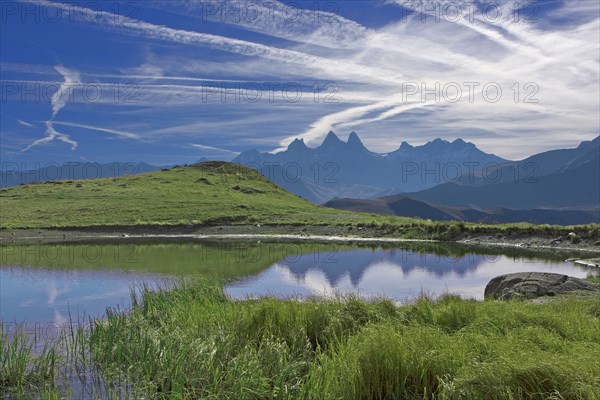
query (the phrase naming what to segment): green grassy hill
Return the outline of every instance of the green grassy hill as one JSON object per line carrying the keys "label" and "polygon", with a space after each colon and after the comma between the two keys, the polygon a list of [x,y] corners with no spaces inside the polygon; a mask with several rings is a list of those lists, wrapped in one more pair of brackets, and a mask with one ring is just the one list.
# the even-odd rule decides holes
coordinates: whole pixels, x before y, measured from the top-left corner
{"label": "green grassy hill", "polygon": [[2,207],[1,228],[35,228],[134,225],[169,225],[194,224],[201,225],[273,223],[282,224],[339,222],[344,219],[352,220],[356,218],[353,214],[316,206],[280,188],[255,171],[237,164],[218,162],[208,162],[190,166],[116,178],[70,181],[56,181],[2,189],[0,196]]}

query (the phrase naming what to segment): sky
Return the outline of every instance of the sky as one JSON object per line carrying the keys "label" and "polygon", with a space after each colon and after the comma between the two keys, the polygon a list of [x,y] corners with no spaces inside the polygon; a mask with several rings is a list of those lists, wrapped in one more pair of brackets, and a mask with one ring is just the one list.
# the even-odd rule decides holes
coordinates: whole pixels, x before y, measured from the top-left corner
{"label": "sky", "polygon": [[474,143],[484,151],[515,160],[549,149],[571,147],[600,133],[600,3],[596,0],[495,1],[405,0],[299,1],[251,0],[87,1],[1,0],[0,51],[0,155],[3,163],[18,164],[29,170],[37,164],[94,161],[146,162],[158,165],[191,163],[203,158],[230,160],[244,150],[279,151],[297,137],[312,147],[319,145],[331,129],[343,139],[355,130],[369,149],[379,152],[393,152],[403,140],[417,146],[439,137],[450,141],[460,137]]}

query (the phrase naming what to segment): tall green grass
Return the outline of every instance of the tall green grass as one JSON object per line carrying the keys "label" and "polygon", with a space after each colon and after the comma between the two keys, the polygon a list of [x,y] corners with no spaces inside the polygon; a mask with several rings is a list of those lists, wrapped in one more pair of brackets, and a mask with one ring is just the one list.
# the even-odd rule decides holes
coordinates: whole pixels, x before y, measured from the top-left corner
{"label": "tall green grass", "polygon": [[[93,321],[87,330],[74,331],[70,343],[79,346],[68,351],[81,366],[99,373],[94,392],[118,397],[170,399],[537,399],[600,399],[600,297],[560,296],[544,304],[519,301],[506,302],[492,301],[479,302],[446,295],[436,300],[421,298],[408,305],[398,305],[386,298],[368,301],[352,296],[342,296],[332,299],[283,300],[268,298],[233,301],[225,296],[220,282],[204,279],[183,280],[175,289],[155,291],[146,288],[141,296],[134,295],[133,308],[128,312],[109,312],[106,319]],[[22,391],[24,387],[40,387],[59,380],[57,376],[25,373],[20,379],[0,380],[3,390]],[[21,354],[6,340],[2,345],[3,357]],[[7,370],[3,363],[2,374],[28,370],[20,360]]]}
{"label": "tall green grass", "polygon": [[23,390],[30,386],[34,386],[53,381],[57,370],[60,356],[57,353],[56,349],[50,344],[44,345],[42,349],[35,349],[36,342],[35,338],[28,337],[23,331],[15,331],[13,335],[8,335],[4,328],[4,324],[2,324],[2,332],[0,332],[0,388],[14,388],[18,390]]}

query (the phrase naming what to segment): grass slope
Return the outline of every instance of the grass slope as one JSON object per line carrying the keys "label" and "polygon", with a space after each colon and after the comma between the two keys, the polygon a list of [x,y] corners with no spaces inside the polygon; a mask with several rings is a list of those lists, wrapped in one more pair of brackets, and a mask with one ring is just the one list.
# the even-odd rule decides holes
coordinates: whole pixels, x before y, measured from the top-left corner
{"label": "grass slope", "polygon": [[85,226],[206,224],[295,222],[302,221],[326,221],[350,215],[314,206],[298,197],[283,190],[252,170],[235,164],[210,162],[187,167],[181,167],[144,174],[126,176],[113,179],[100,179],[81,181],[57,181],[3,189],[0,198],[2,202],[2,228],[77,227]]}

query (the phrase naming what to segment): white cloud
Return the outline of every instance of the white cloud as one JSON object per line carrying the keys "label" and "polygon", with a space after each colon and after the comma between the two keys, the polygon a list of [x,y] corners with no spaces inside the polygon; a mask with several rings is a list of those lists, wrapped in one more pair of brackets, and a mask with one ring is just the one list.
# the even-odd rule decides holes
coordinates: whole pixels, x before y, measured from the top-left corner
{"label": "white cloud", "polygon": [[17,118],[17,122],[23,126],[30,127],[34,127],[34,125],[25,121],[18,119]]}
{"label": "white cloud", "polygon": [[73,151],[77,148],[78,143],[70,138],[68,135],[56,131],[53,126],[54,120],[62,108],[64,108],[72,91],[72,87],[77,84],[81,83],[80,75],[77,71],[71,70],[59,65],[54,68],[63,76],[64,81],[53,95],[51,99],[52,114],[50,120],[45,122],[46,128],[46,135],[44,138],[36,140],[22,150],[24,152],[36,146],[50,142],[56,139],[70,145]]}
{"label": "white cloud", "polygon": [[237,155],[241,153],[233,151],[227,149],[215,147],[199,144],[193,143],[189,143],[189,146],[199,149],[204,150],[208,150],[222,152]]}
{"label": "white cloud", "polygon": [[167,12],[190,16],[204,22],[208,21],[233,25],[272,36],[297,42],[327,47],[333,49],[345,48],[350,49],[355,48],[357,41],[363,40],[367,29],[355,21],[344,18],[334,12],[340,9],[336,2],[322,3],[316,3],[309,9],[299,7],[295,4],[287,5],[277,1],[233,0],[225,0],[217,2],[210,0],[183,0],[181,1],[155,1],[147,3],[147,6],[161,9]]}
{"label": "white cloud", "polygon": [[125,131],[121,130],[117,130],[88,125],[78,123],[61,121],[55,121],[53,125],[60,125],[79,128],[89,130],[97,131],[112,134],[121,137],[131,139],[141,139],[142,135],[135,133]]}
{"label": "white cloud", "polygon": [[[81,22],[122,34],[189,46],[195,46],[224,51],[234,55],[225,61],[216,62],[191,56],[152,58],[141,63],[139,67],[122,70],[123,74],[81,74],[90,78],[133,79],[139,83],[141,103],[155,111],[196,104],[201,94],[201,74],[227,79],[229,74],[248,82],[274,77],[309,84],[315,80],[336,82],[340,87],[337,104],[310,104],[306,100],[288,107],[265,133],[282,146],[295,137],[302,137],[310,144],[317,144],[330,129],[349,129],[360,126],[359,135],[378,151],[389,150],[403,139],[400,135],[428,137],[484,130],[487,149],[509,159],[529,155],[531,148],[506,144],[515,138],[538,149],[572,145],[575,141],[597,134],[600,129],[598,118],[600,82],[600,58],[598,54],[600,31],[599,5],[595,0],[555,3],[556,9],[546,15],[537,15],[538,21],[514,20],[515,1],[501,3],[503,17],[491,22],[476,12],[472,22],[465,14],[456,22],[411,17],[374,29],[328,12],[299,13],[292,22],[286,19],[291,7],[275,1],[269,3],[270,18],[234,21],[213,15],[209,19],[292,42],[279,41],[281,48],[252,41],[168,27],[75,6],[41,0],[25,0],[49,7],[60,8]],[[476,82],[480,85],[473,103],[464,96],[460,102],[404,101],[402,94],[405,82],[415,82],[431,88],[437,84]],[[181,2],[175,11],[168,2],[154,2],[150,6],[197,17],[199,9],[210,1]],[[175,126],[157,127],[144,133],[160,135],[180,134],[201,123],[196,120]],[[481,87],[492,81],[504,90],[501,100],[494,103],[483,100]],[[240,136],[235,119],[222,121],[223,135]],[[289,119],[304,118],[304,127],[291,136],[286,130]],[[534,96],[538,103],[523,102],[532,91],[525,88],[526,83],[533,83],[540,89]],[[272,114],[274,106],[269,103],[252,106],[255,113]],[[224,104],[222,114],[234,114],[241,106]],[[565,23],[547,24],[544,18],[563,18]],[[243,132],[257,130],[241,123],[245,119],[239,118]],[[57,99],[52,103],[58,112],[64,105]],[[404,0],[388,1],[401,7],[408,3]],[[415,118],[416,113],[425,111],[427,117]],[[259,1],[260,13],[267,6]],[[220,5],[240,3],[227,0]],[[516,87],[519,97],[514,100]]]}
{"label": "white cloud", "polygon": [[68,13],[70,18],[83,22],[93,21],[97,26],[107,28],[125,34],[187,45],[193,45],[206,47],[246,56],[262,58],[279,62],[297,64],[306,68],[326,71],[332,75],[341,74],[347,76],[354,76],[384,81],[391,81],[400,75],[396,72],[377,67],[338,61],[298,51],[279,48],[258,43],[217,35],[171,28],[162,25],[158,25],[102,11],[96,11],[88,8],[43,0],[20,0],[21,2],[32,3],[43,6],[59,9],[63,12]]}

